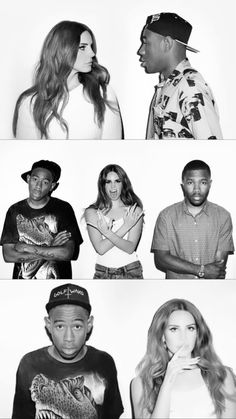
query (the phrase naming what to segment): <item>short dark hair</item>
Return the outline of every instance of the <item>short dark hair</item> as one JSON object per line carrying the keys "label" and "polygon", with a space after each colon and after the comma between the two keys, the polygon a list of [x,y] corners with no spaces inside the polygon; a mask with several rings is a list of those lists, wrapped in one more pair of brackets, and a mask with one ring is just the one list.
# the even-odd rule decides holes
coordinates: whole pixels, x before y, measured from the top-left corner
{"label": "short dark hair", "polygon": [[210,178],[211,176],[211,172],[210,168],[204,161],[200,160],[193,160],[186,164],[182,172],[182,180],[183,180],[185,176],[187,171],[196,170],[206,170],[208,173]]}

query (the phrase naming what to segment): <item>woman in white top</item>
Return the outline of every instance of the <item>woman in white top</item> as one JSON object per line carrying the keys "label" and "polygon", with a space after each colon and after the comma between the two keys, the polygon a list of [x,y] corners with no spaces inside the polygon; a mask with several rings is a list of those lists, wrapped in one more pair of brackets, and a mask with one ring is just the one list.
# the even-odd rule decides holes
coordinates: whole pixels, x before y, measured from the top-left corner
{"label": "woman in white top", "polygon": [[109,74],[107,69],[98,64],[96,56],[96,42],[92,32],[85,24],[69,21],[62,21],[51,29],[44,42],[38,66],[35,75],[33,86],[22,93],[16,104],[13,121],[13,135],[19,139],[119,139],[123,138],[121,117],[116,97],[109,85]]}
{"label": "woman in white top", "polygon": [[94,277],[96,279],[112,279],[143,278],[141,264],[137,257],[136,250],[142,233],[143,217],[142,202],[134,192],[130,181],[125,171],[118,164],[109,164],[100,173],[98,181],[98,194],[96,202],[88,207],[85,211],[85,217],[87,224],[89,237],[98,255],[97,257],[96,270]]}
{"label": "woman in white top", "polygon": [[212,335],[206,323],[198,309],[191,302],[181,299],[173,299],[162,305],[154,315],[148,334],[147,351],[137,368],[138,374],[131,384],[131,396],[134,418],[236,418],[236,396],[235,377],[232,371],[223,365],[214,350],[212,343]]}

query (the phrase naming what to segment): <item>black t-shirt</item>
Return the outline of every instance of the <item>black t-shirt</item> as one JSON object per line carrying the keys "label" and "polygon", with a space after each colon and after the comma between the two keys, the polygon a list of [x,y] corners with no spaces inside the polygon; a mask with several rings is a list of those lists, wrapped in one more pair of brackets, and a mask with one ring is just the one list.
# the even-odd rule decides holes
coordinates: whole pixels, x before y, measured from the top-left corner
{"label": "black t-shirt", "polygon": [[[50,246],[57,233],[66,230],[71,233],[71,238],[75,244],[73,259],[77,259],[80,245],[83,241],[76,219],[74,212],[70,204],[59,199],[51,197],[48,203],[42,209],[35,209],[30,207],[26,199],[19,202],[11,206],[7,212],[0,243],[0,245],[21,242],[42,246]],[[60,279],[58,278],[68,279],[72,278],[72,271],[70,261],[49,261],[42,259],[40,260],[21,263],[15,263],[13,273],[13,279]]]}
{"label": "black t-shirt", "polygon": [[87,353],[81,360],[71,363],[67,363],[61,362],[53,358],[48,352],[48,346],[29,353],[22,358],[17,371],[15,395],[14,399],[12,419],[35,419],[37,411],[37,417],[80,419],[118,419],[123,411],[122,403],[117,380],[117,373],[114,361],[110,355],[91,346],[87,346]]}

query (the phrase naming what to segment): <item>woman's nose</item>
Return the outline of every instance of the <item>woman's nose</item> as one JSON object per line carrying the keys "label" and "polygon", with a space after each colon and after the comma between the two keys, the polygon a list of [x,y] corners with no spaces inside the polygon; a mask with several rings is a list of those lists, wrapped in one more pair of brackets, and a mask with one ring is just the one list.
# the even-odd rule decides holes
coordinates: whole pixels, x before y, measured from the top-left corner
{"label": "woman's nose", "polygon": [[95,55],[95,54],[92,48],[90,46],[90,55],[92,59]]}

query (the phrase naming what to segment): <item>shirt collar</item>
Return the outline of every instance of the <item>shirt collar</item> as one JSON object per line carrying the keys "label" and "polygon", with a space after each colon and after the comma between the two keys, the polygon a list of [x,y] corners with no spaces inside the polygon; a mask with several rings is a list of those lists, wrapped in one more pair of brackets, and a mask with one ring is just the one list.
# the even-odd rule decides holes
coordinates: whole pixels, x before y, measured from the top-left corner
{"label": "shirt collar", "polygon": [[182,75],[186,69],[193,69],[188,59],[186,58],[180,62],[166,80],[165,81],[164,76],[161,72],[159,75],[159,82],[157,86],[155,87],[163,87],[164,85],[169,83],[169,84],[173,82],[173,80],[180,76],[181,78],[182,76]]}
{"label": "shirt collar", "polygon": [[[209,215],[209,202],[206,200],[203,207],[199,213],[196,215],[199,216],[203,211],[208,217]],[[182,201],[182,206],[183,212],[185,212],[187,214],[192,216],[192,215],[189,211],[185,200]]]}

